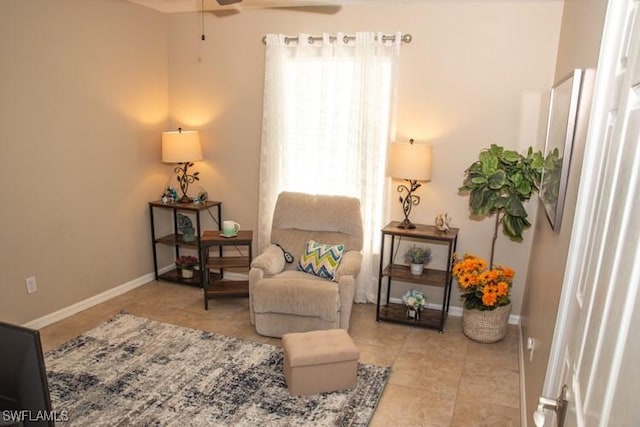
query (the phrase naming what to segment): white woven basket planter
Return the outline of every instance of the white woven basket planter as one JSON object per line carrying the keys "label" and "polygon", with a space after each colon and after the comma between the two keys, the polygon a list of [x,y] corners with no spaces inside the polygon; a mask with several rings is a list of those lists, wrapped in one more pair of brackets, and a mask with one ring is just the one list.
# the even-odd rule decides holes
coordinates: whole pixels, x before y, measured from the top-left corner
{"label": "white woven basket planter", "polygon": [[463,332],[469,338],[475,341],[483,343],[491,343],[499,341],[505,337],[507,328],[508,320],[511,309],[511,303],[507,305],[498,307],[494,310],[486,310],[468,309],[464,308],[463,313]]}

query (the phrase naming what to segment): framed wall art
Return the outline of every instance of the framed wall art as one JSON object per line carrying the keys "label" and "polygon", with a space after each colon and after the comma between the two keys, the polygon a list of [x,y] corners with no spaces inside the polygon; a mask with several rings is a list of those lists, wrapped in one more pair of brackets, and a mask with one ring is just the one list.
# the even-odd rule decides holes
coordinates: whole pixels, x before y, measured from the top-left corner
{"label": "framed wall art", "polygon": [[560,231],[573,145],[575,134],[580,94],[584,71],[576,69],[556,83],[551,90],[544,156],[544,164],[539,195],[552,228],[556,232]]}

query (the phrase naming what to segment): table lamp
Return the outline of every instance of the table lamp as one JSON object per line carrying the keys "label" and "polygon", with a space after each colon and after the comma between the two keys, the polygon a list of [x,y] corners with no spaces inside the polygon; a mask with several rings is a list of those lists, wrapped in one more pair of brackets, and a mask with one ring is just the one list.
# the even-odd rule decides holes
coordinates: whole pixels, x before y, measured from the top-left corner
{"label": "table lamp", "polygon": [[197,131],[183,131],[181,127],[176,131],[162,132],[162,161],[166,163],[178,163],[180,166],[175,167],[174,171],[177,175],[177,179],[179,183],[183,196],[177,202],[184,203],[188,203],[193,201],[187,195],[189,184],[199,180],[199,171],[192,174],[188,174],[188,168],[194,165],[192,162],[202,160],[203,156],[198,133]]}
{"label": "table lamp", "polygon": [[[391,144],[388,163],[387,174],[392,177],[406,180],[408,184],[401,184],[396,188],[400,195],[399,200],[402,205],[405,218],[397,227],[405,229],[412,229],[417,227],[408,219],[413,205],[418,205],[420,201],[420,197],[413,194],[421,185],[420,181],[430,181],[432,168],[432,146],[420,144],[415,144],[413,139],[410,139],[409,143],[395,142]],[[403,197],[404,192],[408,193]]]}

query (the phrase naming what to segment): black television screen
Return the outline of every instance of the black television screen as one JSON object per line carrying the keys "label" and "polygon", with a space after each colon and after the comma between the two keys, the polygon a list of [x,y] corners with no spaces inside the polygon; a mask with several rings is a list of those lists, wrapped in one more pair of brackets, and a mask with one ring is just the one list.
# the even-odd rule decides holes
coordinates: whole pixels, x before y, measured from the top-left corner
{"label": "black television screen", "polygon": [[51,404],[47,379],[39,332],[31,329],[6,323],[0,321],[0,425],[49,426],[54,426],[52,406]]}

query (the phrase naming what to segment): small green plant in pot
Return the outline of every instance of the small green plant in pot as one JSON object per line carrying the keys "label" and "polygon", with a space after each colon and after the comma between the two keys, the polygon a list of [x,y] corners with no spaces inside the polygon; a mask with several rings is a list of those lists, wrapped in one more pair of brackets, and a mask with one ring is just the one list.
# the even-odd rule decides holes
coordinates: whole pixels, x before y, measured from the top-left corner
{"label": "small green plant in pot", "polygon": [[544,161],[542,153],[529,148],[526,155],[522,155],[517,152],[492,144],[489,148],[481,151],[478,159],[466,170],[463,185],[459,188],[459,192],[469,194],[469,207],[472,214],[482,217],[495,215],[495,228],[491,247],[490,268],[494,266],[494,250],[500,224],[502,224],[503,233],[516,241],[523,241],[522,232],[530,226],[524,205],[539,188]]}
{"label": "small green plant in pot", "polygon": [[423,273],[424,265],[430,261],[431,257],[431,249],[427,247],[421,247],[414,245],[406,249],[405,256],[405,261],[410,264],[411,273],[415,275],[419,275]]}

